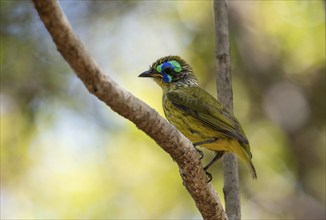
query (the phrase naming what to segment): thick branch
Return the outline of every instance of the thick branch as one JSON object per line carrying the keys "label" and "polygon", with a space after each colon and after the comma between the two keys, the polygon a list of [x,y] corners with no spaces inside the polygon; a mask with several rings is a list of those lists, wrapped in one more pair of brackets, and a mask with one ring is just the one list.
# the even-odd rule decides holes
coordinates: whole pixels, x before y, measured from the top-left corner
{"label": "thick branch", "polygon": [[33,0],[36,9],[41,19],[51,35],[59,51],[85,85],[89,91],[109,106],[120,115],[128,119],[152,138],[177,162],[183,183],[191,195],[204,219],[225,219],[227,218],[217,194],[214,190],[211,184],[207,183],[206,175],[202,167],[197,153],[190,142],[178,131],[164,119],[154,110],[143,102],[121,87],[103,72],[89,55],[81,42],[73,32],[71,27],[56,1]]}
{"label": "thick branch", "polygon": [[[217,89],[218,97],[219,101],[229,108],[233,112],[233,95],[232,90],[231,67],[230,61],[229,42],[228,15],[228,11],[227,0],[214,0],[215,27],[216,33],[216,61],[217,71],[216,69],[217,77]],[[238,169],[237,160],[234,154],[230,153],[226,153],[223,158],[224,178],[224,192],[226,212],[229,219],[232,220],[240,220],[241,218],[240,193],[239,186]]]}

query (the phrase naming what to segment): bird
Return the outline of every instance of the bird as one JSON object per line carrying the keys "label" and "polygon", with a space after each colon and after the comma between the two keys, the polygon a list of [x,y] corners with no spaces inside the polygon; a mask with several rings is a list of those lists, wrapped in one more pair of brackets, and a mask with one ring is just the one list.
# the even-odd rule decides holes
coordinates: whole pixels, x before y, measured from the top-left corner
{"label": "bird", "polygon": [[215,152],[215,156],[204,168],[208,177],[208,182],[212,179],[212,175],[206,171],[208,168],[223,156],[224,152],[231,152],[235,154],[247,164],[253,179],[257,178],[256,170],[253,164],[252,159],[249,142],[239,122],[232,112],[215,98],[199,86],[199,83],[195,75],[191,66],[183,59],[179,56],[173,55],[169,55],[158,59],[150,66],[148,70],[140,74],[139,77],[150,77],[163,89],[162,106],[167,120],[172,124],[185,136],[191,141],[202,158],[204,154],[196,146],[200,146]]}

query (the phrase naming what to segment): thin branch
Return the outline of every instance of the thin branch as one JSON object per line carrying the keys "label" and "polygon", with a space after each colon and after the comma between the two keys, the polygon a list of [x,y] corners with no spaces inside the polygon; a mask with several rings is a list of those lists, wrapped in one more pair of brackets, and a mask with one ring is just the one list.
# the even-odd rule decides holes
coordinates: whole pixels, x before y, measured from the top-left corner
{"label": "thin branch", "polygon": [[119,114],[133,122],[138,128],[142,130],[157,142],[174,160],[178,164],[183,183],[194,200],[196,205],[204,219],[227,219],[219,198],[212,185],[207,183],[206,175],[201,165],[198,154],[188,139],[187,139],[174,127],[161,117],[158,113],[143,102],[121,87],[102,71],[97,64],[87,52],[85,48],[73,31],[68,21],[62,11],[57,1],[32,0],[36,9],[40,17],[53,39],[56,45],[58,50],[90,92],[104,102]]}
{"label": "thin branch", "polygon": [[[217,79],[217,89],[218,97],[219,101],[227,107],[233,112],[233,98],[232,85],[231,70],[229,46],[229,39],[228,16],[228,9],[227,0],[214,0],[215,27],[216,33],[216,63],[217,71],[216,69]],[[225,206],[227,215],[230,220],[240,220],[241,218],[240,193],[239,186],[238,167],[237,160],[234,154],[230,153],[226,153],[223,158],[224,178],[224,189],[223,189],[225,200]]]}

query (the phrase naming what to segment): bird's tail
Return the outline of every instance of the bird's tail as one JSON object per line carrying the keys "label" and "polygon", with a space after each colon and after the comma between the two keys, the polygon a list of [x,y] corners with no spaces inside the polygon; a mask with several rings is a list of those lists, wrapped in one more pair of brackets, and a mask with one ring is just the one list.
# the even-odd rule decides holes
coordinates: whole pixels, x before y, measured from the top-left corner
{"label": "bird's tail", "polygon": [[253,164],[252,159],[252,155],[250,151],[250,146],[247,144],[241,143],[242,150],[241,148],[242,153],[239,154],[240,158],[244,160],[247,164],[249,168],[251,175],[253,179],[257,179],[257,175],[256,170]]}
{"label": "bird's tail", "polygon": [[248,158],[247,164],[248,164],[251,175],[253,179],[257,179],[257,175],[256,170],[253,164],[251,159]]}
{"label": "bird's tail", "polygon": [[252,155],[250,151],[250,147],[249,145],[245,143],[241,143],[237,141],[236,142],[232,142],[232,143],[233,144],[229,145],[230,149],[230,151],[234,153],[240,158],[248,165],[251,175],[253,179],[257,179],[257,175],[256,170],[252,162]]}

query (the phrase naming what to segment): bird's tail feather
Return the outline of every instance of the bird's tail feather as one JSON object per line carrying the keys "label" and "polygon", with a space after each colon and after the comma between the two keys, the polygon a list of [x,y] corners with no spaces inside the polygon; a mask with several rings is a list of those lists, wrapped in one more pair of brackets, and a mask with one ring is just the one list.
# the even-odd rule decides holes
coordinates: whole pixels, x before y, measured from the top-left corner
{"label": "bird's tail feather", "polygon": [[239,156],[246,162],[249,168],[251,175],[253,179],[257,179],[257,175],[256,170],[252,162],[252,155],[250,151],[250,146],[248,144],[242,143],[241,142],[241,146],[242,152]]}
{"label": "bird's tail feather", "polygon": [[251,160],[251,159],[248,160],[248,164],[250,171],[251,175],[253,179],[257,179],[257,175],[256,170]]}

